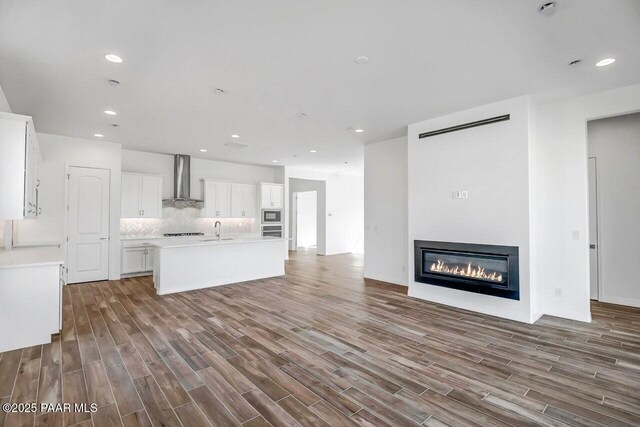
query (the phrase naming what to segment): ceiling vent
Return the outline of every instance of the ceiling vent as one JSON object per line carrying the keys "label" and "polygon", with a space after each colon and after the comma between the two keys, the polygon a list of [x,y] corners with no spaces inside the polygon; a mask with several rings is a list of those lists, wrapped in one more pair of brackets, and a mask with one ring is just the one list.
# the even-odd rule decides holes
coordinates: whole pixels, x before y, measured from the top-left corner
{"label": "ceiling vent", "polygon": [[454,126],[431,131],[419,134],[419,139],[421,139],[449,133],[486,125],[497,123],[510,120],[510,114],[505,114],[507,115],[503,115],[481,120],[458,125]]}
{"label": "ceiling vent", "polygon": [[236,141],[231,141],[227,143],[226,142],[225,146],[233,148],[245,148],[251,146],[248,144]]}

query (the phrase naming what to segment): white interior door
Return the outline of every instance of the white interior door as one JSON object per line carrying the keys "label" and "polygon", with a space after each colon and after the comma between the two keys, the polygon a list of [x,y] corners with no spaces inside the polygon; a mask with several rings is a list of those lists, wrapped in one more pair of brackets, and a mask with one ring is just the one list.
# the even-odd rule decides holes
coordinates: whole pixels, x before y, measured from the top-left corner
{"label": "white interior door", "polygon": [[308,248],[317,246],[317,191],[296,192],[296,243],[298,247]]}
{"label": "white interior door", "polygon": [[109,200],[110,186],[110,171],[105,169],[70,167],[68,178],[68,236],[67,251],[68,283],[73,283],[104,280],[108,279],[109,247],[109,240],[110,236],[109,223],[110,204]]}
{"label": "white interior door", "polygon": [[588,159],[589,175],[589,213],[590,257],[590,298],[594,300],[599,300],[599,263],[598,254],[599,250],[598,241],[598,219],[597,184],[597,165],[595,156]]}

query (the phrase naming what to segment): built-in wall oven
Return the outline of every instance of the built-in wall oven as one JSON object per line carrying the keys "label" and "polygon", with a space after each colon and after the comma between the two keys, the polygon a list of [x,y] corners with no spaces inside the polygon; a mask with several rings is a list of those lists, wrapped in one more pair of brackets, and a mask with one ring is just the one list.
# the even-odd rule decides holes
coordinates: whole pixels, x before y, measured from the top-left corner
{"label": "built-in wall oven", "polygon": [[265,237],[283,237],[282,230],[282,225],[263,225],[262,228],[262,236]]}
{"label": "built-in wall oven", "polygon": [[265,224],[272,223],[270,224],[278,223],[282,223],[282,210],[264,209],[262,211],[262,223]]}

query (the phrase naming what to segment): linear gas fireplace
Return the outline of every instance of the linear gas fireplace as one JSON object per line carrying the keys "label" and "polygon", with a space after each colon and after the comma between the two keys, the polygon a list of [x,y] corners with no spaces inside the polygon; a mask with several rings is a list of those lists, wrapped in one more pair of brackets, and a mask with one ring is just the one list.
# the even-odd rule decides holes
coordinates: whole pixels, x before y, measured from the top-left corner
{"label": "linear gas fireplace", "polygon": [[415,281],[433,285],[441,286],[512,299],[519,300],[519,254],[518,247],[431,241],[423,241],[415,240],[414,245],[415,269]]}

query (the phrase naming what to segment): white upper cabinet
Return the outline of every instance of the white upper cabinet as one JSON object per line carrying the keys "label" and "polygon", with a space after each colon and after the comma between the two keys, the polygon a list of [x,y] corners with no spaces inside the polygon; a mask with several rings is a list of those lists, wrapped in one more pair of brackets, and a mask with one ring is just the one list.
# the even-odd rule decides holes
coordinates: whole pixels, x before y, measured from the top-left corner
{"label": "white upper cabinet", "polygon": [[252,218],[256,217],[256,186],[252,184],[243,184],[242,187],[243,213],[244,211],[243,217],[247,217]]}
{"label": "white upper cabinet", "polygon": [[157,175],[151,175],[126,172],[122,173],[121,196],[121,218],[162,218],[162,177]]}
{"label": "white upper cabinet", "polygon": [[121,218],[136,218],[141,217],[141,210],[140,205],[142,186],[142,175],[129,173],[123,173],[121,183]]}
{"label": "white upper cabinet", "polygon": [[261,209],[283,209],[283,204],[284,194],[283,196],[284,189],[283,185],[279,184],[261,183]]}
{"label": "white upper cabinet", "polygon": [[162,218],[162,177],[154,175],[142,175],[141,206],[143,217],[148,218]]}
{"label": "white upper cabinet", "polygon": [[231,184],[227,182],[206,181],[203,181],[204,189],[204,210],[203,217],[214,218],[227,218],[231,217]]}
{"label": "white upper cabinet", "polygon": [[255,218],[255,204],[256,194],[255,185],[249,184],[231,183],[231,217],[236,218]]}
{"label": "white upper cabinet", "polygon": [[40,203],[40,184],[39,173],[40,153],[31,117],[6,113],[0,113],[0,183],[0,219],[12,219],[35,218],[43,212]]}

